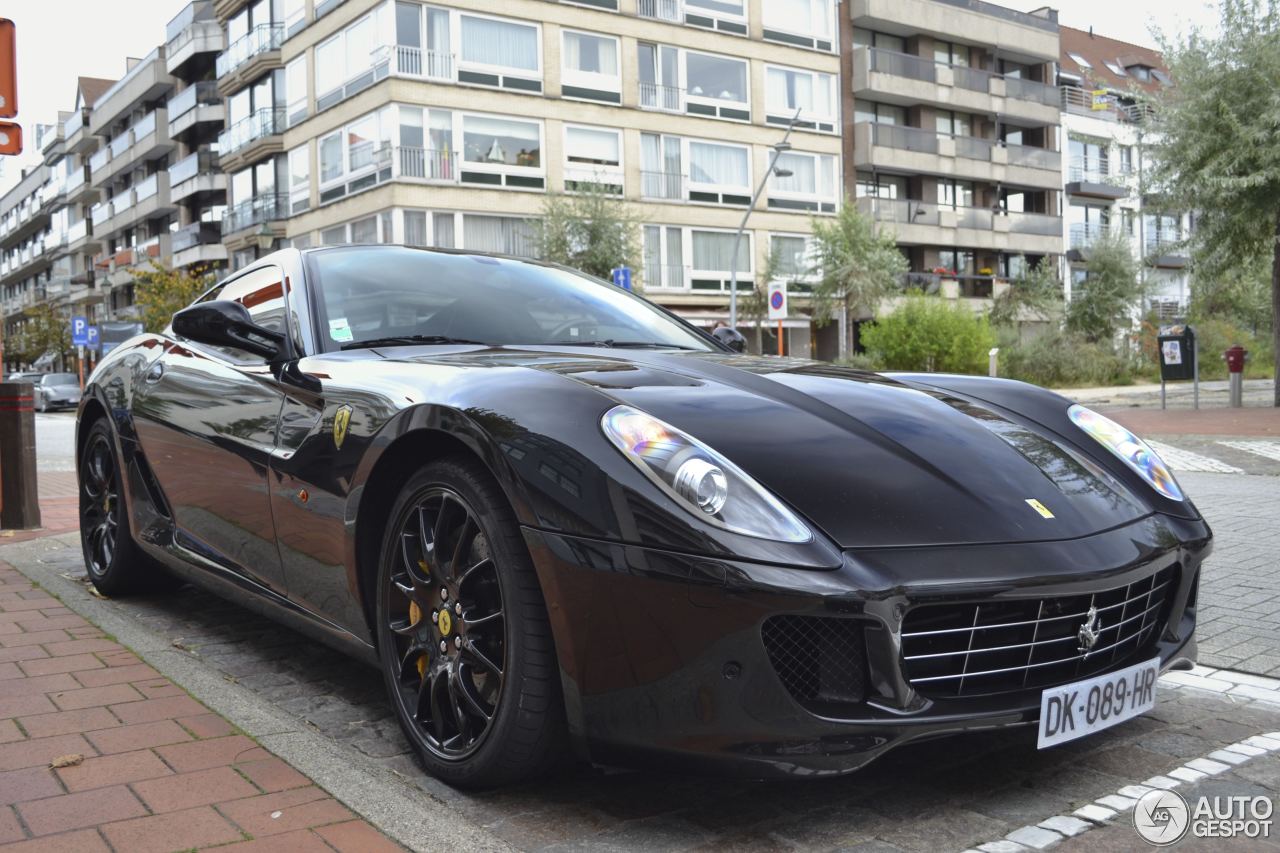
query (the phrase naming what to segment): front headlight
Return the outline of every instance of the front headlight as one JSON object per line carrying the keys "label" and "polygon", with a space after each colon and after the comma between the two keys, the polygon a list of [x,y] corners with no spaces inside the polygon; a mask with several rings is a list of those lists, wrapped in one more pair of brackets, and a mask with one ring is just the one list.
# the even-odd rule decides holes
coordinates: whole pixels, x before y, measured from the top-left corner
{"label": "front headlight", "polygon": [[745,535],[785,542],[805,543],[813,537],[807,526],[770,493],[730,461],[697,440],[666,423],[632,407],[620,405],[605,413],[601,423],[603,431],[612,443],[650,479],[692,514],[714,525]]}
{"label": "front headlight", "polygon": [[1078,404],[1073,404],[1068,410],[1068,416],[1076,425],[1122,460],[1162,495],[1176,501],[1184,501],[1185,497],[1167,465],[1145,442],[1123,426],[1100,414]]}

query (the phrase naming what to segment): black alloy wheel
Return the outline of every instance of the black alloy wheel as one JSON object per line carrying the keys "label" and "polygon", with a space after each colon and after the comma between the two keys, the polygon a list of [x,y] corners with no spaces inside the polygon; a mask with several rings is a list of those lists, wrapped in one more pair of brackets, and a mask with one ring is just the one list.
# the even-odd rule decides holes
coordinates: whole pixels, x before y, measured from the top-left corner
{"label": "black alloy wheel", "polygon": [[435,462],[410,479],[400,493],[384,540],[377,606],[379,652],[388,689],[400,723],[429,771],[453,785],[476,788],[503,784],[541,771],[562,754],[563,711],[553,645],[537,580],[517,525],[500,489],[485,470],[467,458]]}
{"label": "black alloy wheel", "polygon": [[94,429],[88,441],[82,458],[80,477],[80,526],[85,551],[86,567],[93,579],[105,576],[109,571],[116,556],[121,517],[117,467],[109,435],[102,430]]}

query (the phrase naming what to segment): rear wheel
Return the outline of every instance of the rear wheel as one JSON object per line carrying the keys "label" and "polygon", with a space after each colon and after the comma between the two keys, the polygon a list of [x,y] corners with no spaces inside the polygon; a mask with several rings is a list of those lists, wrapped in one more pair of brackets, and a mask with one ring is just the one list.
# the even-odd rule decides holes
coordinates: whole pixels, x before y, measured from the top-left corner
{"label": "rear wheel", "polygon": [[78,469],[80,530],[84,560],[90,579],[98,590],[107,595],[117,595],[149,589],[156,590],[172,588],[176,581],[139,549],[130,536],[124,493],[122,488],[123,472],[108,423],[101,419],[92,424],[82,452]]}
{"label": "rear wheel", "polygon": [[429,772],[451,784],[471,788],[490,787],[526,778],[551,766],[563,753],[564,719],[556,658],[539,585],[516,521],[498,486],[483,468],[465,457],[434,462],[409,479],[397,499],[383,542],[378,581],[377,628],[384,679],[399,721]]}

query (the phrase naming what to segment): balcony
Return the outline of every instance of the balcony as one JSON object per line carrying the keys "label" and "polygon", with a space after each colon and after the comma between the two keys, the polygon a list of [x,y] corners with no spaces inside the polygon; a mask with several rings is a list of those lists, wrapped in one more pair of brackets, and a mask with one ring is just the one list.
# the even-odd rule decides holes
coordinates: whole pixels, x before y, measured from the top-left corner
{"label": "balcony", "polygon": [[641,170],[641,197],[647,199],[683,201],[687,198],[686,191],[686,183],[687,177],[683,174],[675,172]]}
{"label": "balcony", "polygon": [[1059,35],[1057,25],[1047,18],[1016,11],[982,0],[896,0],[852,0],[845,4],[841,14],[850,16],[856,26],[888,32],[926,33],[942,39],[977,44],[1000,45],[1011,53],[1016,45],[1019,61],[1033,63],[1056,61],[1059,55]]}
{"label": "balcony", "polygon": [[222,52],[225,48],[225,35],[215,15],[211,0],[194,0],[169,22],[166,29],[166,68],[170,74],[176,73],[198,54]]}
{"label": "balcony", "polygon": [[1051,87],[1021,78],[1009,78],[983,69],[937,62],[931,58],[857,45],[853,51],[853,86],[855,95],[873,100],[906,103],[937,104],[948,108],[983,114],[1004,115],[1034,124],[1055,125],[1059,123],[1059,107]]}
{"label": "balcony", "polygon": [[284,38],[283,24],[269,23],[255,26],[245,35],[230,44],[224,52],[219,55],[216,61],[216,72],[219,88],[225,96],[235,91],[254,79],[262,70],[280,66],[280,48]]}
{"label": "balcony", "polygon": [[637,15],[640,17],[676,23],[684,23],[684,12],[681,0],[638,0],[637,7]]}
{"label": "balcony", "polygon": [[859,210],[892,231],[900,243],[914,245],[939,245],[1028,254],[1060,254],[1062,250],[1062,221],[1060,217],[1043,214],[1015,212],[976,207],[952,206],[916,200],[864,197],[856,200]]}
{"label": "balcony", "polygon": [[159,108],[150,112],[137,122],[132,129],[135,142],[131,153],[133,165],[147,162],[167,154],[176,147],[170,133],[167,109]]}
{"label": "balcony", "polygon": [[84,248],[91,237],[89,230],[89,218],[79,220],[68,227],[67,232],[67,244],[69,252]]}
{"label": "balcony", "polygon": [[410,146],[384,146],[370,151],[362,167],[347,174],[341,182],[320,185],[319,202],[323,204],[392,181],[402,181],[414,183],[455,184],[460,182],[455,153]]}
{"label": "balcony", "polygon": [[1112,174],[1107,161],[1083,160],[1076,158],[1071,161],[1068,171],[1067,181],[1064,189],[1067,194],[1093,197],[1114,200],[1128,197],[1130,193],[1123,175]]}
{"label": "balcony", "polygon": [[227,257],[226,247],[221,244],[222,235],[221,222],[195,222],[171,234],[172,265],[177,268],[199,265],[210,265],[226,261]]}
{"label": "balcony", "polygon": [[856,168],[869,171],[880,169],[961,178],[1042,189],[1059,189],[1061,185],[1060,156],[1058,152],[1026,146],[1006,146],[996,140],[943,134],[920,128],[872,122],[854,124],[854,157]]}
{"label": "balcony", "polygon": [[639,107],[642,109],[678,113],[684,113],[686,109],[685,89],[646,81],[639,81]]}
{"label": "balcony", "polygon": [[1060,87],[1060,105],[1063,112],[1091,117],[1106,121],[1138,124],[1149,120],[1153,111],[1149,105],[1122,103],[1117,96],[1109,93],[1095,94],[1094,90],[1065,85]]}
{"label": "balcony", "polygon": [[1118,237],[1127,236],[1121,228],[1104,222],[1074,222],[1069,225],[1067,242],[1068,258],[1074,261],[1087,260],[1090,248],[1097,241]]}
{"label": "balcony", "polygon": [[72,112],[63,124],[64,145],[68,152],[82,153],[90,148],[96,143],[96,139],[88,132],[88,125],[89,109],[85,108],[78,111]]}
{"label": "balcony", "polygon": [[161,98],[172,88],[174,81],[165,68],[163,48],[157,48],[139,61],[105,93],[95,101],[90,117],[90,132],[101,136],[139,104]]}
{"label": "balcony", "polygon": [[1188,264],[1188,259],[1185,241],[1178,233],[1158,232],[1145,234],[1144,252],[1147,263],[1154,267],[1164,269],[1184,269]]}
{"label": "balcony", "polygon": [[103,147],[94,153],[89,159],[89,165],[92,179],[95,184],[108,177],[105,171],[111,160],[112,155],[110,147]]}
{"label": "balcony", "polygon": [[284,150],[281,135],[286,128],[285,107],[275,107],[258,110],[219,134],[218,145],[223,168],[227,171],[234,171],[242,165],[267,153],[273,153]]}
{"label": "balcony", "polygon": [[375,53],[376,64],[389,60],[394,56],[393,73],[398,76],[447,82],[456,80],[456,68],[455,57],[452,53],[428,50],[403,45],[381,46]]}
{"label": "balcony", "polygon": [[155,173],[139,183],[133,188],[135,208],[130,212],[134,222],[140,222],[177,209],[171,198],[168,171]]}
{"label": "balcony", "polygon": [[174,203],[202,193],[226,193],[226,175],[219,167],[219,156],[207,148],[193,153],[169,168],[168,173],[171,199]]}
{"label": "balcony", "polygon": [[111,218],[113,214],[112,202],[110,200],[94,204],[90,212],[90,218],[94,227],[95,233],[100,233],[101,230]]}
{"label": "balcony", "polygon": [[198,125],[222,125],[225,120],[225,107],[215,81],[200,81],[184,89],[169,100],[167,104],[169,133],[174,138],[180,139],[187,130]]}
{"label": "balcony", "polygon": [[257,196],[229,207],[223,220],[223,234],[228,236],[260,224],[287,219],[289,214],[287,194],[275,193]]}

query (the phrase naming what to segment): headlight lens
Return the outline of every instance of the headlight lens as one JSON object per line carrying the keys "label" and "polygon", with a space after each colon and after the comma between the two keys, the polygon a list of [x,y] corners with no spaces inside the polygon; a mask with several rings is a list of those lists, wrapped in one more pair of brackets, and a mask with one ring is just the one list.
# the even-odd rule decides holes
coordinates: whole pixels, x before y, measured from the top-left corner
{"label": "headlight lens", "polygon": [[711,523],[737,533],[784,542],[807,542],[813,537],[808,527],[771,494],[736,465],[692,437],[656,418],[629,406],[621,405],[608,411],[602,418],[602,429],[611,442],[650,479],[693,514]]}
{"label": "headlight lens", "polygon": [[1085,432],[1116,455],[1141,476],[1161,495],[1176,501],[1184,501],[1185,497],[1170,470],[1161,458],[1145,442],[1123,426],[1100,414],[1078,404],[1073,404],[1068,410],[1069,418]]}

